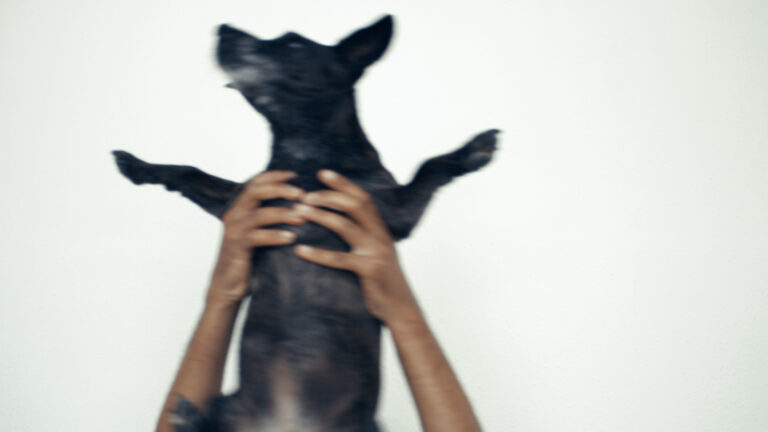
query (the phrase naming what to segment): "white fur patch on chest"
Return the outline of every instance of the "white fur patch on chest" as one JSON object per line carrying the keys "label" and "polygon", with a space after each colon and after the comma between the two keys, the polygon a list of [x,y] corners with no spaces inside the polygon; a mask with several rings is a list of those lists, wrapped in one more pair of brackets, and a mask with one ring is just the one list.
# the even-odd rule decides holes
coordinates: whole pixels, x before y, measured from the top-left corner
{"label": "white fur patch on chest", "polygon": [[268,432],[319,432],[320,430],[304,413],[298,395],[298,390],[295,378],[289,368],[281,362],[277,362],[271,369],[269,377],[271,382],[273,407],[273,411],[262,421],[258,425],[253,431]]}

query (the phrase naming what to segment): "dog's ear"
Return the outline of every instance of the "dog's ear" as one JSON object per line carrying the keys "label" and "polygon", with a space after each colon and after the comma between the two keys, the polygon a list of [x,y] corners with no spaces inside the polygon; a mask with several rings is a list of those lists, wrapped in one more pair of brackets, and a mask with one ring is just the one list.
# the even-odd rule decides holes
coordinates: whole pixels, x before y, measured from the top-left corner
{"label": "dog's ear", "polygon": [[375,23],[365,28],[358,30],[341,41],[336,45],[335,49],[339,59],[358,74],[362,73],[363,69],[380,58],[386,49],[390,41],[393,30],[393,20],[391,15],[387,15]]}

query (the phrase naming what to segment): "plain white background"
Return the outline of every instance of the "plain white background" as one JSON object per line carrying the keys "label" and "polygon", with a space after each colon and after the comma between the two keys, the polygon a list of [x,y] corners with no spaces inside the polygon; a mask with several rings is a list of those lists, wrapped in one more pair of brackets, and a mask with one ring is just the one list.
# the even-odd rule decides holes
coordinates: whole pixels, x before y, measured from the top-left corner
{"label": "plain white background", "polygon": [[[388,12],[396,16],[396,35],[385,58],[369,70],[357,87],[362,125],[394,175],[404,183],[423,159],[451,149],[491,126],[504,130],[496,160],[483,171],[460,179],[441,191],[412,237],[398,247],[404,266],[436,332],[488,431],[763,431],[768,429],[768,227],[768,26],[768,2],[715,0],[391,2],[353,1],[82,1],[24,0],[0,4],[0,189],[4,208],[0,219],[0,431],[151,430],[198,315],[219,240],[220,224],[186,200],[157,186],[136,187],[118,174],[109,151],[122,148],[152,162],[195,165],[215,175],[242,181],[264,168],[270,138],[265,122],[226,83],[213,61],[214,27],[225,21],[269,39],[291,29],[327,45]],[[419,422],[388,339],[379,419],[388,431],[416,431]],[[226,387],[236,386],[235,370],[230,363]]]}

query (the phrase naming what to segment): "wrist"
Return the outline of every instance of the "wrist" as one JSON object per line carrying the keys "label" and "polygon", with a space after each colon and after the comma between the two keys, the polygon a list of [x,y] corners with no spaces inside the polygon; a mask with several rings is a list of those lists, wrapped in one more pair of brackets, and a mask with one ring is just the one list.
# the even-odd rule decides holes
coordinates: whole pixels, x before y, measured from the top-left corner
{"label": "wrist", "polygon": [[244,278],[238,278],[234,280],[214,274],[206,295],[206,304],[211,304],[217,306],[238,306],[247,295],[248,289],[248,281]]}
{"label": "wrist", "polygon": [[204,312],[223,313],[237,313],[242,302],[242,299],[238,299],[225,297],[208,295],[205,302]]}
{"label": "wrist", "polygon": [[393,333],[405,331],[407,332],[419,327],[425,326],[426,322],[424,316],[418,305],[414,301],[414,303],[398,308],[397,312],[392,314],[382,321],[390,330]]}

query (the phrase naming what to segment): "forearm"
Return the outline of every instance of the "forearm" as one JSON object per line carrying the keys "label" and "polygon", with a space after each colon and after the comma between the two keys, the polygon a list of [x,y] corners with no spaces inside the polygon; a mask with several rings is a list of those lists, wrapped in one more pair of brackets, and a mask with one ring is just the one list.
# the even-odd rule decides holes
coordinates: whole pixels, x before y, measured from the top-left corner
{"label": "forearm", "polygon": [[180,396],[199,410],[203,410],[211,400],[220,394],[224,367],[234,324],[241,302],[247,295],[251,270],[253,248],[291,244],[295,239],[295,235],[289,231],[266,229],[262,227],[280,224],[300,225],[305,221],[289,209],[276,207],[260,207],[261,201],[276,199],[295,200],[302,195],[303,191],[284,182],[296,176],[295,172],[269,171],[257,176],[247,183],[232,205],[221,218],[224,226],[221,246],[206,297],[206,305],[170,391],[166,399],[156,428],[157,432],[174,432],[174,425],[168,420],[176,420],[171,415],[176,410]]}
{"label": "forearm", "polygon": [[392,334],[425,431],[432,432],[478,432],[480,428],[467,398],[420,311],[397,260],[397,256],[389,229],[379,213],[374,200],[367,192],[351,181],[334,172],[323,170],[318,173],[318,179],[332,190],[310,192],[304,195],[294,209],[304,218],[331,230],[349,244],[350,252],[333,251],[299,244],[293,249],[299,257],[321,265],[355,272],[359,278],[366,306],[369,312],[388,326]]}
{"label": "forearm", "polygon": [[424,431],[455,432],[480,431],[480,426],[475,416],[469,401],[421,312],[416,308],[409,316],[388,324],[396,346],[398,354],[418,410]]}
{"label": "forearm", "polygon": [[156,429],[157,432],[170,432],[174,430],[172,424],[168,421],[171,413],[175,409],[179,397],[183,397],[197,407],[202,408],[214,397],[220,394],[223,372],[234,323],[240,303],[224,302],[215,302],[209,300],[206,305],[173,384],[164,404]]}

